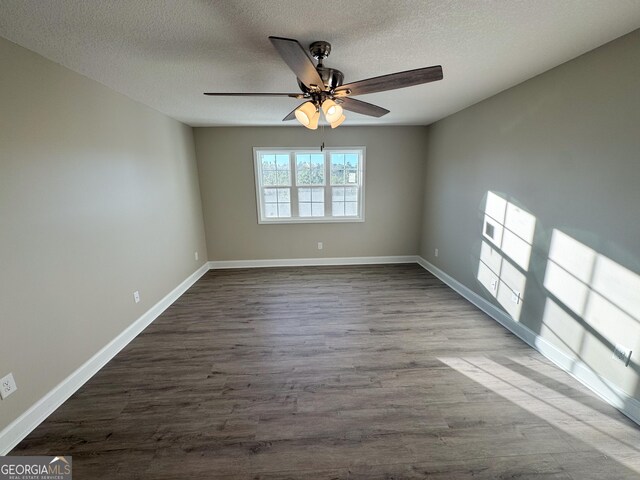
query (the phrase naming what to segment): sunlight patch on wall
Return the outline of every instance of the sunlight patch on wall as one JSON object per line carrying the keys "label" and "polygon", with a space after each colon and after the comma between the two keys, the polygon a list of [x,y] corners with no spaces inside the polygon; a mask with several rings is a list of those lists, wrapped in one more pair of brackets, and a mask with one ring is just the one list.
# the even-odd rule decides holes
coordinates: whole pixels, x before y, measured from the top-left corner
{"label": "sunlight patch on wall", "polygon": [[481,244],[480,260],[478,267],[477,278],[490,294],[495,297],[505,310],[514,320],[518,321],[521,314],[526,283],[526,277],[524,273],[528,270],[532,251],[532,246],[536,223],[535,217],[494,192],[489,191],[487,195],[482,232],[484,239]]}
{"label": "sunlight patch on wall", "polygon": [[570,353],[572,357],[581,350],[584,336],[584,331],[571,315],[564,310],[560,305],[550,298],[546,298],[542,323],[541,336],[558,346],[564,351]]}
{"label": "sunlight patch on wall", "polygon": [[507,208],[502,247],[503,252],[525,271],[528,271],[531,253],[536,221],[534,216],[509,202]]}
{"label": "sunlight patch on wall", "polygon": [[[553,229],[548,261],[543,285],[553,297],[546,300],[541,335],[563,350],[590,366],[595,372],[601,374],[633,396],[637,381],[637,374],[630,368],[625,367],[640,353],[640,276],[590,248],[563,232]],[[622,346],[629,354],[629,358],[620,358],[612,355],[617,346]]]}
{"label": "sunlight patch on wall", "polygon": [[[543,283],[546,293],[539,335],[572,357],[575,368],[579,363],[589,366],[594,372],[632,396],[637,395],[639,366],[635,358],[640,358],[640,276],[558,229],[553,229],[551,236]],[[519,207],[505,195],[488,191],[483,212],[482,238],[476,279],[497,301],[513,320],[520,321],[526,300],[525,291],[532,254],[537,221],[535,216]]]}

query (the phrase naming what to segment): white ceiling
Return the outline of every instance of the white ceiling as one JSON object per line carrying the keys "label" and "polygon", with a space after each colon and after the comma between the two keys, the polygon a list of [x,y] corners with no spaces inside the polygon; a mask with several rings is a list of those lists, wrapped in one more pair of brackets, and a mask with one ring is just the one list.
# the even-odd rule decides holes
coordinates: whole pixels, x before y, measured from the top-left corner
{"label": "white ceiling", "polygon": [[279,92],[298,92],[297,82],[268,40],[269,35],[297,38],[304,46],[315,40],[328,40],[334,48],[325,65],[343,70],[347,82],[399,71],[439,64],[443,65],[444,81],[393,91],[357,97],[392,111],[380,120],[348,112],[347,125],[382,124],[428,124],[562,63],[633,30],[640,26],[640,0],[327,0],[319,1],[285,0],[157,0],[117,1],[91,0],[0,0],[0,35],[189,125],[281,125],[281,119],[300,102],[289,98],[214,98],[202,96],[204,91]]}

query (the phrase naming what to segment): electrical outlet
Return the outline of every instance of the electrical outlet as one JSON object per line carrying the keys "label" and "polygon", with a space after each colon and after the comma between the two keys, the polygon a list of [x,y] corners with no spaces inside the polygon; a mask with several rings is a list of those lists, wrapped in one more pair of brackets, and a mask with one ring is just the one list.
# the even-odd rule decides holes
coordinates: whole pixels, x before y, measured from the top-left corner
{"label": "electrical outlet", "polygon": [[0,381],[0,396],[3,400],[13,393],[17,390],[17,386],[12,373],[10,373],[4,377]]}
{"label": "electrical outlet", "polygon": [[632,355],[632,351],[626,347],[620,344],[616,344],[613,353],[613,358],[625,363],[625,367],[629,365],[631,356]]}
{"label": "electrical outlet", "polygon": [[134,299],[135,303],[139,303],[140,301],[140,296],[139,291],[135,291],[133,294]]}
{"label": "electrical outlet", "polygon": [[317,246],[318,250],[322,250],[323,248],[323,242],[318,242]]}
{"label": "electrical outlet", "polygon": [[194,251],[194,256],[196,261],[198,261],[199,257],[199,253],[196,251],[195,253]]}
{"label": "electrical outlet", "polygon": [[437,257],[439,256],[439,252],[438,248],[435,248],[434,253],[436,258]]}

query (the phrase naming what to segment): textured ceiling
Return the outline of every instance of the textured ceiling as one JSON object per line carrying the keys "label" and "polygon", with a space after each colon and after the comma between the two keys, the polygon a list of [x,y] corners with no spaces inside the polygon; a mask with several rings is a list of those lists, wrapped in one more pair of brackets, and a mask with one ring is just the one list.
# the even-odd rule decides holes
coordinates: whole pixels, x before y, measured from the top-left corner
{"label": "textured ceiling", "polygon": [[295,79],[268,40],[269,35],[297,38],[304,46],[315,40],[328,40],[334,48],[325,65],[343,70],[346,82],[440,63],[444,70],[444,81],[388,92],[366,95],[357,98],[388,108],[392,112],[379,120],[348,112],[347,125],[380,124],[428,124],[562,63],[633,30],[640,26],[640,0],[419,0],[333,0],[313,1],[291,0],[144,0],[132,1],[74,0],[0,0],[0,35],[189,125],[281,125],[281,119],[300,102],[290,98],[213,98],[202,96],[203,91],[298,92]]}

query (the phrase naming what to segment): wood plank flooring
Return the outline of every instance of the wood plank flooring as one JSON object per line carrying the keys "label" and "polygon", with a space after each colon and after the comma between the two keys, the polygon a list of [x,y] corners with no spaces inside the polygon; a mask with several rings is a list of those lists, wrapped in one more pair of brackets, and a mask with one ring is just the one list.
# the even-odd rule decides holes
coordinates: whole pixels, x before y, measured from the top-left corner
{"label": "wood plank flooring", "polygon": [[75,479],[177,479],[332,480],[449,479],[640,479],[640,429],[417,265],[386,265],[230,270],[209,272],[122,352],[19,445],[12,455],[72,454]]}

